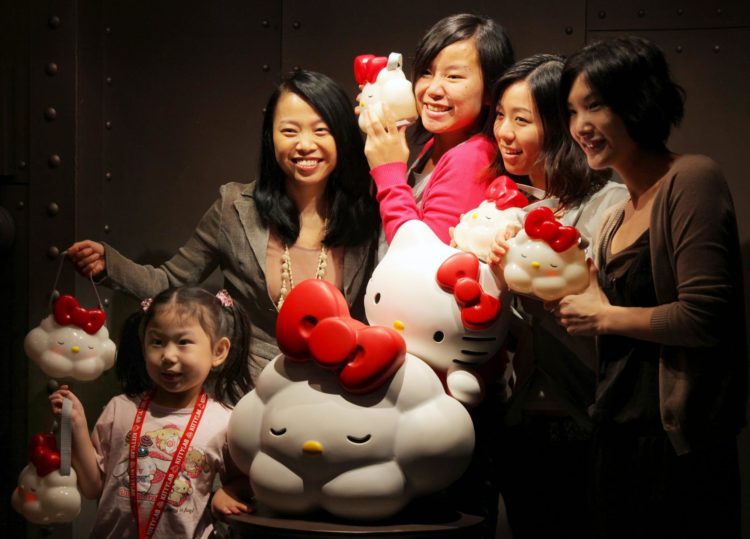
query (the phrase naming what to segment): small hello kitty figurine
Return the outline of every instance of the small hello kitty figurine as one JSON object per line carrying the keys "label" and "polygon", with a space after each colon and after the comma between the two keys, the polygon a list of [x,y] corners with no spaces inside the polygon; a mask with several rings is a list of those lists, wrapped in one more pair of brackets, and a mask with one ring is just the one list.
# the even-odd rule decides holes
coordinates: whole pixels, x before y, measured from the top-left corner
{"label": "small hello kitty figurine", "polygon": [[[407,351],[429,364],[444,381],[449,394],[467,406],[477,405],[483,399],[484,383],[477,369],[492,367],[507,333],[510,309],[502,308],[510,296],[508,292],[501,293],[489,268],[473,254],[458,250],[442,243],[427,225],[416,219],[403,224],[396,233],[386,254],[374,271],[366,290],[365,301],[366,316],[371,325],[380,325],[397,329],[406,342]],[[505,367],[496,364],[498,373]]]}
{"label": "small hello kitty figurine", "polygon": [[71,378],[82,381],[94,380],[114,365],[116,349],[115,344],[109,338],[108,330],[104,324],[106,314],[100,309],[83,309],[72,295],[62,295],[55,301],[53,312],[36,327],[27,334],[24,343],[24,348],[28,357],[37,363],[47,376],[54,378]]}
{"label": "small hello kitty figurine", "polygon": [[30,448],[30,463],[24,468],[19,476],[18,485],[11,497],[12,507],[30,522],[38,524],[48,524],[70,522],[79,514],[81,506],[81,497],[77,487],[77,475],[71,467],[70,474],[65,476],[60,474],[60,454],[57,450],[55,436],[49,433],[38,433],[33,436]]}
{"label": "small hello kitty figurine", "polygon": [[481,260],[487,262],[491,247],[498,233],[503,233],[509,225],[520,225],[524,215],[522,208],[528,204],[526,197],[520,192],[515,182],[507,176],[500,176],[489,185],[486,192],[486,199],[476,208],[469,211],[461,217],[460,221],[454,230],[453,239],[459,249],[475,254]]}
{"label": "small hello kitty figurine", "polygon": [[299,515],[322,509],[338,517],[358,520],[387,518],[397,513],[416,497],[441,490],[460,477],[470,461],[474,445],[474,431],[470,416],[462,405],[445,394],[441,382],[429,366],[407,353],[402,337],[393,329],[368,326],[350,318],[344,296],[332,285],[324,280],[308,279],[294,286],[278,315],[277,336],[282,353],[263,369],[252,392],[243,397],[232,412],[228,428],[229,451],[238,468],[248,474],[256,500],[272,510]]}
{"label": "small hello kitty figurine", "polygon": [[506,283],[513,291],[534,296],[545,301],[553,301],[570,294],[575,294],[584,290],[589,282],[589,273],[585,258],[585,247],[581,242],[580,233],[573,227],[563,225],[556,220],[551,209],[547,207],[538,207],[530,212],[526,218],[523,229],[515,237],[508,240],[509,248],[502,262],[503,272]]}
{"label": "small hello kitty figurine", "polygon": [[[407,125],[415,121],[418,115],[411,82],[406,79],[402,69],[402,55],[394,52],[387,57],[376,57],[370,54],[356,56],[354,63],[355,79],[361,87],[360,106],[362,110],[369,108],[382,119],[382,104],[386,103],[391,112],[397,120],[397,125]],[[360,113],[359,120],[360,127],[364,132],[364,118]]]}

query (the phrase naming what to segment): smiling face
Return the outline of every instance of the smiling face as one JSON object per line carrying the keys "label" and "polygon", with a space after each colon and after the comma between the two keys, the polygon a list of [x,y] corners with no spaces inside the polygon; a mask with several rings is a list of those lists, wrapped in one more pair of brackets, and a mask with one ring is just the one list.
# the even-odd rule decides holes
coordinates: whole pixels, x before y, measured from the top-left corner
{"label": "smiling face", "polygon": [[582,148],[586,156],[588,164],[592,169],[612,168],[619,172],[627,165],[636,161],[635,156],[638,150],[636,143],[630,136],[621,117],[602,101],[600,96],[590,86],[585,76],[580,73],[573,83],[568,98],[568,103],[570,118],[570,131],[573,138]]}
{"label": "smiling face", "polygon": [[415,84],[415,92],[418,112],[426,130],[438,136],[450,137],[460,142],[469,137],[474,131],[484,103],[484,94],[483,75],[478,52],[473,38],[456,42],[444,48],[433,60],[427,72],[421,74]]}
{"label": "smiling face", "polygon": [[497,105],[494,127],[494,133],[506,171],[520,176],[530,176],[535,186],[545,189],[544,172],[544,163],[540,161],[540,154],[543,144],[543,129],[528,83],[524,81],[519,81],[509,86],[504,92]]}
{"label": "smiling face", "polygon": [[144,353],[147,373],[156,385],[156,392],[153,399],[155,403],[176,408],[182,408],[194,404],[211,369],[222,364],[229,350],[229,341],[225,336],[212,345],[210,337],[194,317],[187,316],[173,307],[165,307],[156,313],[146,327],[144,339]]}
{"label": "smiling face", "polygon": [[326,181],[337,165],[337,155],[336,144],[329,127],[317,112],[300,96],[291,92],[283,92],[279,98],[276,108],[273,123],[273,140],[276,159],[286,178],[288,184],[325,186]]}

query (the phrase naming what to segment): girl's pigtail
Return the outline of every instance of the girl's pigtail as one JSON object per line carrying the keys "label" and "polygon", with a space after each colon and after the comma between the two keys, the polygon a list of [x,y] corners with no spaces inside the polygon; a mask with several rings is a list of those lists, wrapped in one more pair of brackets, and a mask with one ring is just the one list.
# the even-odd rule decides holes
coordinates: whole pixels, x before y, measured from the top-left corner
{"label": "girl's pigtail", "polygon": [[234,405],[253,388],[249,367],[251,328],[249,317],[239,303],[235,301],[232,305],[222,308],[223,314],[228,320],[231,329],[230,333],[231,347],[226,359],[220,367],[215,380],[215,399],[221,403]]}
{"label": "girl's pigtail", "polygon": [[139,309],[128,317],[122,327],[115,368],[116,375],[122,387],[123,392],[130,397],[135,397],[152,388],[153,383],[147,374],[142,341],[142,327],[146,314],[143,309]]}

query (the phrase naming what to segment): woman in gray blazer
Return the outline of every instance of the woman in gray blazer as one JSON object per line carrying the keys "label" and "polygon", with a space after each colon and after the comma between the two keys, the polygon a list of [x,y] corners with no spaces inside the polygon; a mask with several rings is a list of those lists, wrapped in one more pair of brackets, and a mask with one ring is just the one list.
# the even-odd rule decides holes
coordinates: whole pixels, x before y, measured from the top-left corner
{"label": "woman in gray blazer", "polygon": [[354,317],[364,320],[363,299],[367,282],[376,262],[377,239],[380,227],[377,202],[373,198],[368,167],[364,155],[362,139],[347,95],[332,79],[319,73],[302,70],[292,74],[275,90],[266,106],[262,130],[260,173],[257,181],[248,184],[228,183],[220,187],[220,197],[203,216],[190,239],[173,257],[158,267],[137,264],[107,244],[86,240],[74,243],[66,252],[82,275],[103,279],[103,283],[140,298],[152,297],[168,287],[202,282],[218,265],[223,275],[224,285],[234,299],[245,307],[251,320],[253,334],[250,363],[253,381],[268,361],[278,354],[275,333],[276,316],[285,296],[295,283],[307,278],[322,278],[335,284],[344,294]]}

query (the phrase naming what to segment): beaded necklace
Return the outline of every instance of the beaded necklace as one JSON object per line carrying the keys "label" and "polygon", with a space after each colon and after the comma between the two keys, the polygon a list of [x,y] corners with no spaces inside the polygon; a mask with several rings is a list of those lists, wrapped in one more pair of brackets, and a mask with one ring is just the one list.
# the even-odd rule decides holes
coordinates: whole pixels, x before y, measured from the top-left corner
{"label": "beaded necklace", "polygon": [[[280,310],[286,297],[294,286],[294,282],[291,259],[288,246],[286,244],[281,259],[281,283],[279,299],[277,305],[277,309]],[[323,279],[326,271],[327,263],[327,251],[325,245],[321,245],[321,249],[318,260],[318,263],[315,275],[315,279]]]}

